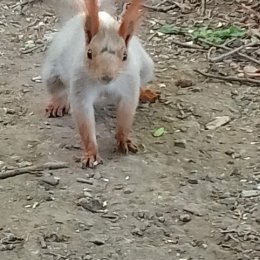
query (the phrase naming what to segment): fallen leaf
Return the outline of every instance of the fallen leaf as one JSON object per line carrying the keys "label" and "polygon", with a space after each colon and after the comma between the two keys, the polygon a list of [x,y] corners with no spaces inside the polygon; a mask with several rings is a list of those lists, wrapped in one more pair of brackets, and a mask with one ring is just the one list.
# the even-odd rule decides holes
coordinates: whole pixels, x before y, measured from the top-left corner
{"label": "fallen leaf", "polygon": [[165,128],[163,127],[156,129],[153,134],[154,137],[159,137],[165,134]]}

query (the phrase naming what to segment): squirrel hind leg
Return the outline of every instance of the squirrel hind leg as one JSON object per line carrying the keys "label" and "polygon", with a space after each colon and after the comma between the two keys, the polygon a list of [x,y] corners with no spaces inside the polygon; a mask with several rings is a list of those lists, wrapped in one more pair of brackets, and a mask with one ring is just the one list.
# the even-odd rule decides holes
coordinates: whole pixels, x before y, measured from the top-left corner
{"label": "squirrel hind leg", "polygon": [[69,113],[70,107],[70,106],[68,98],[68,94],[64,85],[58,76],[57,77],[53,77],[46,80],[46,83],[47,89],[51,96],[50,100],[45,110],[46,112],[47,117],[61,117]]}

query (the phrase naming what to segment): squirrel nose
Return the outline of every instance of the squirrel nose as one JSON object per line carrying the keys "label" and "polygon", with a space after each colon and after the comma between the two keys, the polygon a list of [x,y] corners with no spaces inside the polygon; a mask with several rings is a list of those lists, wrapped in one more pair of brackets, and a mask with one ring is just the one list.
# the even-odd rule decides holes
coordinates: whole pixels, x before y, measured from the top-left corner
{"label": "squirrel nose", "polygon": [[103,82],[107,83],[111,82],[113,78],[109,76],[104,76],[101,78]]}

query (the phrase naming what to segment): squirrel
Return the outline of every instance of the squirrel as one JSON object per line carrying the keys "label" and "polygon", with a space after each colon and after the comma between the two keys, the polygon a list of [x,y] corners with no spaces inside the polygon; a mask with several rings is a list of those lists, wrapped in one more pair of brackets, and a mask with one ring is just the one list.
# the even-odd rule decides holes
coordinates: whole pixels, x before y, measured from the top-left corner
{"label": "squirrel", "polygon": [[124,153],[131,152],[135,153],[139,150],[131,137],[132,126],[139,100],[147,100],[153,102],[159,96],[142,88],[154,77],[154,62],[145,50],[139,39],[135,34],[143,16],[143,0],[134,0],[130,3],[119,21],[106,11],[101,11],[98,0],[80,0],[82,11],[70,19],[55,36],[48,51],[42,74],[43,79],[51,98],[46,110],[49,117],[58,117],[70,112],[80,135],[83,151],[82,166],[92,168],[101,163],[102,159],[99,154],[95,129],[94,104],[104,93],[117,99],[117,113],[116,138],[118,149]]}

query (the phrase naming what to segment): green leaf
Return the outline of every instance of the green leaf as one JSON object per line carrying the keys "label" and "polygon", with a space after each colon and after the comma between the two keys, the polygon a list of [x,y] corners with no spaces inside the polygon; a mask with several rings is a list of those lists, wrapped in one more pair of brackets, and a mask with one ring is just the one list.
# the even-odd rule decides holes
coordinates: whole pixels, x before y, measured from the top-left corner
{"label": "green leaf", "polygon": [[165,34],[173,34],[175,31],[172,25],[166,24],[162,26],[159,30],[161,32]]}
{"label": "green leaf", "polygon": [[225,42],[225,40],[232,38],[240,38],[245,36],[246,34],[246,30],[243,28],[236,26],[232,25],[230,26],[225,28],[211,29],[207,27],[194,28],[192,32],[191,31],[191,36],[196,39],[197,38],[203,38],[211,42],[218,43],[218,44],[221,43]]}
{"label": "green leaf", "polygon": [[165,134],[165,128],[163,127],[156,129],[153,134],[154,137],[159,137]]}

